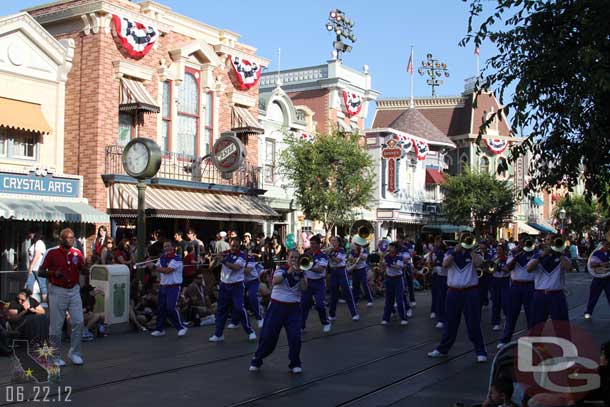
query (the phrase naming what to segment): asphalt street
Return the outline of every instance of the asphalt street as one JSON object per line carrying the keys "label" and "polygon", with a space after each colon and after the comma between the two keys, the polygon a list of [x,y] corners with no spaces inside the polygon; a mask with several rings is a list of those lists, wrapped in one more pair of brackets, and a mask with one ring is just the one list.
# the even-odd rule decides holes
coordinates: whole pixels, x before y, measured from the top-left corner
{"label": "asphalt street", "polygon": [[[457,341],[447,359],[429,359],[426,354],[437,345],[442,332],[429,317],[430,296],[428,292],[418,292],[415,313],[408,326],[400,326],[397,319],[388,326],[381,326],[382,300],[378,298],[373,309],[360,304],[361,321],[351,322],[346,305],[340,305],[337,320],[330,334],[323,334],[315,313],[311,313],[308,328],[303,337],[302,356],[304,373],[300,375],[289,374],[286,342],[284,334],[274,354],[266,359],[261,371],[253,373],[248,371],[249,362],[256,347],[241,329],[225,330],[225,343],[210,343],[206,341],[214,327],[191,328],[185,338],[177,338],[174,330],[168,329],[166,337],[154,338],[142,333],[116,334],[84,344],[85,365],[80,367],[69,365],[62,369],[61,385],[72,387],[71,406],[172,406],[187,403],[204,403],[211,406],[312,406],[348,406],[424,405],[428,407],[447,407],[458,401],[467,404],[480,403],[486,395],[491,363],[477,364],[462,323]],[[593,336],[598,343],[610,339],[610,307],[603,296],[599,303],[592,322],[583,321],[582,316],[587,299],[590,275],[581,273],[568,275],[570,318]],[[3,357],[0,361],[0,405],[12,405],[6,398],[6,386],[11,386],[11,360]],[[499,333],[491,330],[489,310],[484,312],[483,331],[490,358],[495,354]],[[524,334],[525,323],[523,313],[516,329]]]}

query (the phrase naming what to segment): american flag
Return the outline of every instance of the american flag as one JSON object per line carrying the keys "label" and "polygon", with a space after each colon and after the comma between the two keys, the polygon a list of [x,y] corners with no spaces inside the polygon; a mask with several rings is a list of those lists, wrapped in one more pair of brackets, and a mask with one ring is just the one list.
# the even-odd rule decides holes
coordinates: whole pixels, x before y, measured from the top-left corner
{"label": "american flag", "polygon": [[413,75],[413,65],[412,56],[410,56],[407,68],[407,72],[412,75]]}
{"label": "american flag", "polygon": [[474,52],[476,56],[480,55],[480,51],[479,47],[476,47]]}

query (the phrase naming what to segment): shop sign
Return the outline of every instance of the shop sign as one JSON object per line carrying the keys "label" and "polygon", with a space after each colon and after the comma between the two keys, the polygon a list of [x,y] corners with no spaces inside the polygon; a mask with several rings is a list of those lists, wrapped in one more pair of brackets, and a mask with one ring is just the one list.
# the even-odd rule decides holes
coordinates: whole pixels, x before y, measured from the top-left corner
{"label": "shop sign", "polygon": [[0,171],[0,193],[13,194],[52,196],[70,198],[78,198],[80,193],[80,179],[78,179],[56,176],[47,171],[32,170],[28,174]]}
{"label": "shop sign", "polygon": [[386,145],[381,151],[381,157],[388,160],[388,171],[387,192],[396,192],[396,160],[400,159],[402,155],[402,149],[397,146],[397,142],[393,139],[389,139]]}
{"label": "shop sign", "polygon": [[224,174],[229,174],[241,167],[245,159],[246,153],[244,145],[239,139],[234,132],[224,132],[214,145],[211,154],[212,159],[214,164],[219,171]]}

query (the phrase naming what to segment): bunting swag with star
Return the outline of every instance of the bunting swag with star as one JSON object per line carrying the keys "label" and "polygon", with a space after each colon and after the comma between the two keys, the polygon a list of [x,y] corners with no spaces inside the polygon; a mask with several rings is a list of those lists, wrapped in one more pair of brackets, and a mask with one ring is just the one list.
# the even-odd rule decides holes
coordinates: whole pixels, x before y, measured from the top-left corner
{"label": "bunting swag with star", "polygon": [[313,142],[314,139],[312,135],[308,133],[302,132],[301,132],[298,138],[301,141],[309,142]]}
{"label": "bunting swag with star", "polygon": [[343,98],[346,109],[346,114],[350,117],[354,116],[360,113],[362,106],[362,97],[357,95],[354,93],[343,90]]}
{"label": "bunting swag with star", "polygon": [[406,154],[413,150],[413,140],[407,136],[401,135],[399,138],[401,142],[403,151],[403,154]]}
{"label": "bunting swag with star", "polygon": [[116,34],[122,46],[130,57],[135,58],[140,58],[146,55],[154,45],[159,36],[157,29],[151,26],[145,26],[145,25],[130,19],[113,15],[112,20]]}
{"label": "bunting swag with star", "polygon": [[416,155],[419,161],[420,160],[424,160],[427,155],[429,151],[429,147],[427,143],[423,141],[413,140],[414,142],[414,147]]}
{"label": "bunting swag with star", "polygon": [[505,151],[509,144],[509,141],[504,139],[485,139],[486,144],[490,151],[495,154],[500,154]]}
{"label": "bunting swag with star", "polygon": [[230,61],[240,86],[241,90],[247,90],[254,86],[259,81],[262,71],[261,67],[255,62],[244,59],[237,56],[229,56]]}

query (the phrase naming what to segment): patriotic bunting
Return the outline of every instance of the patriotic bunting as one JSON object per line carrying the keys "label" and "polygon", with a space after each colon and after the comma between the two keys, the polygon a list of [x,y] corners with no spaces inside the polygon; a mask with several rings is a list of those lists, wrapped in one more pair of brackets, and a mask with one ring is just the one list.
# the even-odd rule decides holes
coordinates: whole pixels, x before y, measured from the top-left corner
{"label": "patriotic bunting", "polygon": [[230,61],[240,86],[241,90],[247,90],[254,86],[259,80],[262,72],[262,68],[255,62],[244,59],[237,56],[229,56]]}
{"label": "patriotic bunting", "polygon": [[486,144],[490,151],[495,154],[500,154],[505,151],[509,144],[509,141],[504,139],[485,139]]}
{"label": "patriotic bunting", "polygon": [[360,113],[362,106],[362,97],[357,95],[354,93],[343,90],[343,98],[346,109],[346,114],[350,117],[354,116]]}
{"label": "patriotic bunting", "polygon": [[314,139],[312,135],[307,133],[306,133],[303,132],[298,135],[298,139],[301,141],[309,142],[313,142]]}
{"label": "patriotic bunting", "polygon": [[146,55],[154,45],[159,36],[157,29],[151,26],[146,26],[140,23],[130,19],[113,15],[112,20],[115,30],[117,36],[128,55],[134,58],[140,58]]}
{"label": "patriotic bunting", "polygon": [[414,148],[416,156],[419,160],[424,160],[427,155],[429,151],[429,146],[426,142],[422,141],[419,141],[414,139]]}

